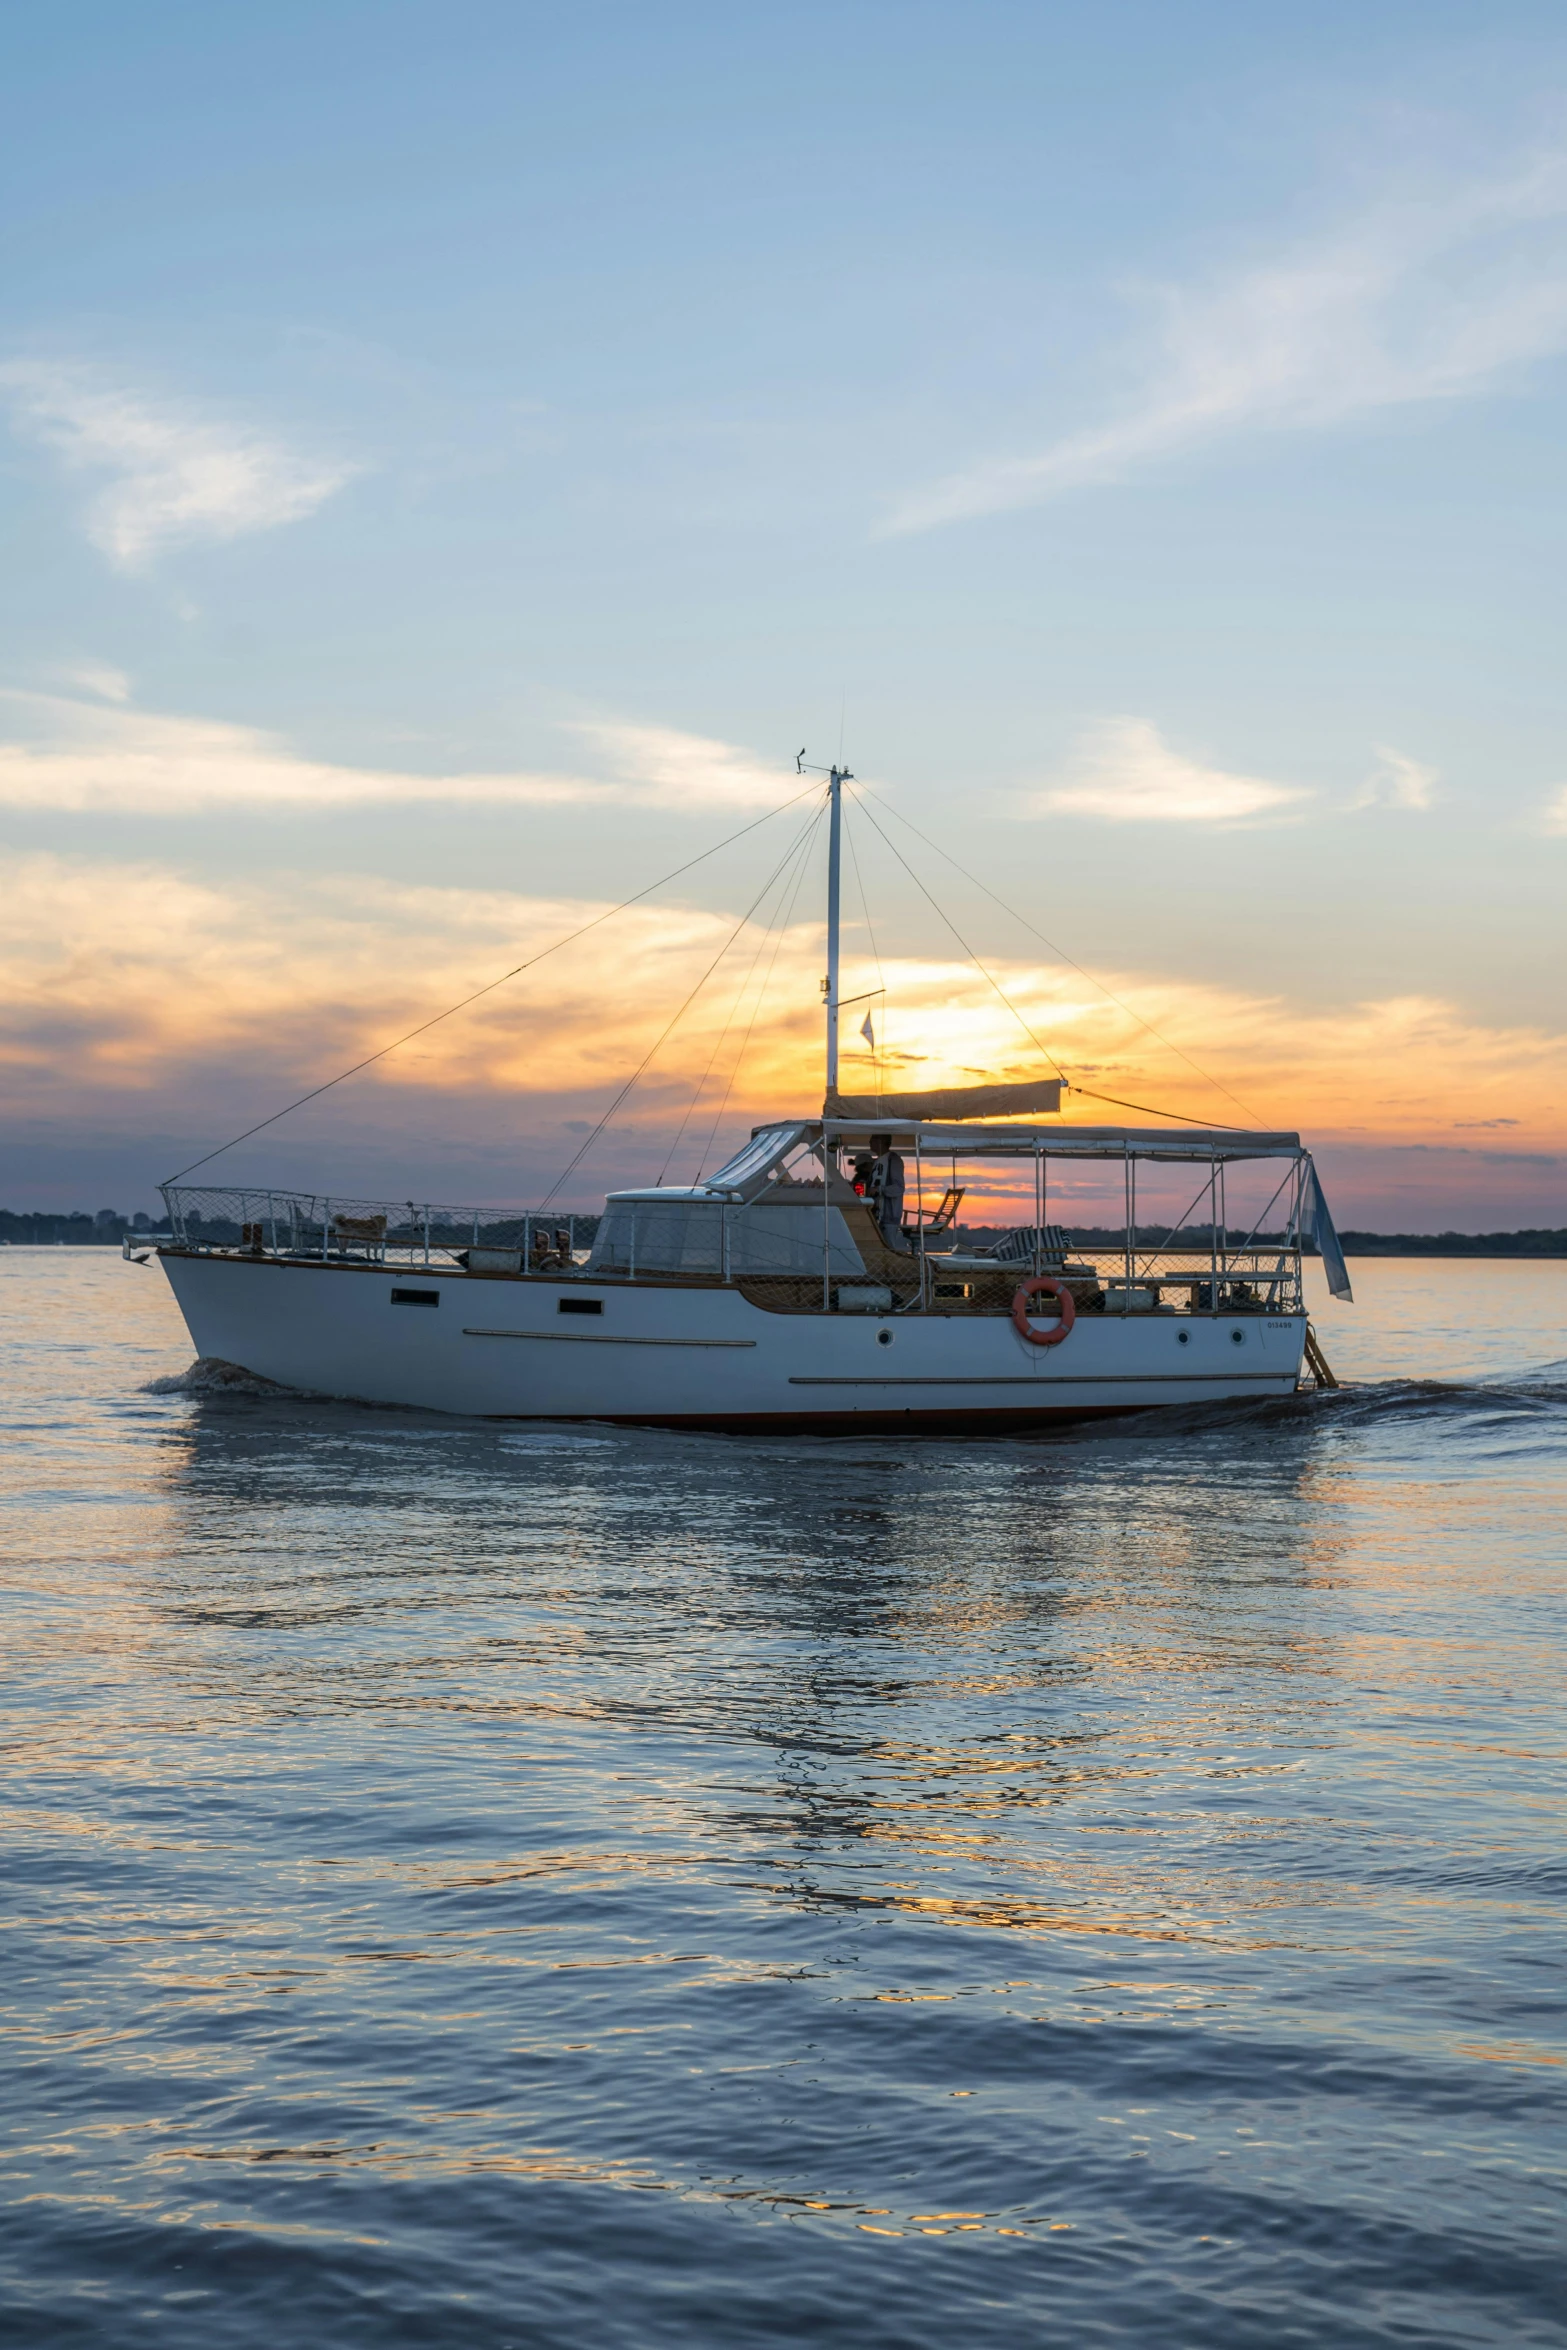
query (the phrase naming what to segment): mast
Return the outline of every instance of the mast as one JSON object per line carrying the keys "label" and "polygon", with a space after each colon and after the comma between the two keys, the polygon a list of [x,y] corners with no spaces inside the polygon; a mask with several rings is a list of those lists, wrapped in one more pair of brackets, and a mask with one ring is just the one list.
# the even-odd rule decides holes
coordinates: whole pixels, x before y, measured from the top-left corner
{"label": "mast", "polygon": [[838,1018],[839,1010],[842,801],[842,785],[853,779],[851,771],[834,765],[828,770],[806,767],[803,749],[796,758],[797,773],[811,772],[828,774],[829,840],[827,915],[827,972],[822,982],[826,1025],[825,1079],[827,1096],[837,1093],[839,1062]]}
{"label": "mast", "polygon": [[826,1020],[826,1090],[829,1097],[838,1091],[841,846],[841,785],[849,776],[833,765],[829,781],[829,842],[827,919],[827,972],[824,985]]}

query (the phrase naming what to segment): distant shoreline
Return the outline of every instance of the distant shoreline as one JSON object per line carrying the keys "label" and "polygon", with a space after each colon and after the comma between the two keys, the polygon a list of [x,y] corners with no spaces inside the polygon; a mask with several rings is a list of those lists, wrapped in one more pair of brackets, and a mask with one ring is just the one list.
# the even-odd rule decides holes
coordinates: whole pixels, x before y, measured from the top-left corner
{"label": "distant shoreline", "polygon": [[[1414,1234],[1343,1230],[1340,1238],[1346,1257],[1409,1257],[1413,1258],[1534,1259],[1567,1258],[1567,1228],[1524,1228],[1513,1232]],[[1211,1246],[1208,1227],[1186,1227],[1177,1235],[1170,1235],[1162,1228],[1139,1226],[1136,1244],[1140,1251],[1155,1250],[1175,1238],[1186,1248]],[[1116,1228],[1072,1227],[1072,1245],[1086,1249],[1120,1248],[1124,1243],[1124,1232]],[[963,1240],[981,1245],[1001,1237],[1000,1228],[959,1228]],[[1260,1245],[1284,1244],[1284,1234],[1267,1233],[1256,1236]],[[1310,1257],[1318,1254],[1308,1243],[1304,1252]],[[1243,1235],[1232,1230],[1232,1243]]]}
{"label": "distant shoreline", "polygon": [[1340,1235],[1346,1257],[1403,1257],[1491,1259],[1547,1259],[1567,1256],[1567,1231],[1528,1231],[1519,1233],[1414,1235],[1347,1232]]}

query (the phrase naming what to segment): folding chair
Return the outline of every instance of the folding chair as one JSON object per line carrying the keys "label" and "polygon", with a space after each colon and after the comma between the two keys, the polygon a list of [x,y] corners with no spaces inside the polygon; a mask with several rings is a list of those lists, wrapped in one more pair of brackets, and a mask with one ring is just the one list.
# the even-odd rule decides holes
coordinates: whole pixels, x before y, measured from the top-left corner
{"label": "folding chair", "polygon": [[[944,1234],[952,1224],[965,1193],[963,1187],[948,1187],[932,1216],[925,1220],[923,1228],[926,1239]],[[921,1226],[904,1224],[906,1237],[917,1239]]]}

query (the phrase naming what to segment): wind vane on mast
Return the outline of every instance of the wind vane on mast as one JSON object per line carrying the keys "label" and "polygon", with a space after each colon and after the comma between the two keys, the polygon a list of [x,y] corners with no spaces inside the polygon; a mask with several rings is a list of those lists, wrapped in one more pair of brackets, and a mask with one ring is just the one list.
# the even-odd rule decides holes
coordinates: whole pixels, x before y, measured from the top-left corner
{"label": "wind vane on mast", "polygon": [[850,770],[834,765],[827,769],[806,765],[803,746],[797,757],[797,774],[811,772],[828,775],[829,839],[827,922],[828,967],[823,982],[826,1035],[825,1077],[827,1096],[835,1095],[838,1088],[838,1022],[839,1008],[841,829],[841,786],[853,778]]}

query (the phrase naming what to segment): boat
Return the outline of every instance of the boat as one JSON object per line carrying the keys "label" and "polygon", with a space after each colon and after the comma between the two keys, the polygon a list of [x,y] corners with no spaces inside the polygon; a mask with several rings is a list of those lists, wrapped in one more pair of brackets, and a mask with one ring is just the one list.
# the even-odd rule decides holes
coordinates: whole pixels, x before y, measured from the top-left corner
{"label": "boat", "polygon": [[[773,1119],[700,1182],[611,1192],[590,1236],[559,1214],[327,1196],[298,1190],[166,1183],[168,1236],[125,1252],[161,1261],[199,1356],[293,1391],[496,1419],[601,1421],[713,1430],[1005,1434],[1153,1409],[1286,1397],[1332,1378],[1306,1318],[1302,1258],[1314,1246],[1336,1295],[1350,1296],[1346,1268],[1310,1151],[1293,1131],[1062,1123],[1060,1080],[865,1097],[839,1090],[841,792],[848,773],[834,766],[829,783],[825,1093],[819,1114]],[[1126,1210],[1120,1246],[1081,1245],[1048,1218],[1053,1176],[1089,1161],[1116,1168]],[[1033,1204],[1029,1221],[965,1246],[956,1218],[965,1174],[1010,1175]],[[1139,1170],[1194,1169],[1207,1220],[1151,1238],[1138,1221]],[[1261,1161],[1277,1179],[1264,1221],[1238,1241],[1225,1220],[1226,1174]]]}

